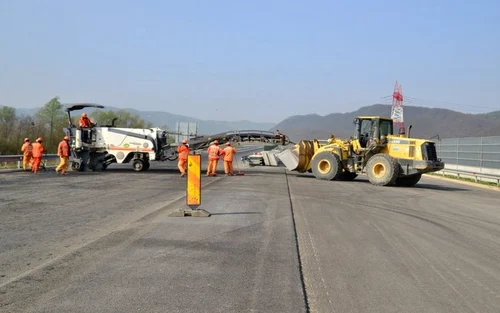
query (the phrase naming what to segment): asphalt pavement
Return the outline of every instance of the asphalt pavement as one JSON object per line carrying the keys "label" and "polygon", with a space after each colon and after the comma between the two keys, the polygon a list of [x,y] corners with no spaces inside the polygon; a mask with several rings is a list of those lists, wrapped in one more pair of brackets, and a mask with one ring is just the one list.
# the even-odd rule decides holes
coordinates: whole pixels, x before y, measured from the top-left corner
{"label": "asphalt pavement", "polygon": [[[202,207],[213,215],[208,218],[170,217],[169,212],[185,207],[185,178],[181,178],[173,163],[154,163],[148,172],[134,173],[129,165],[111,166],[106,172],[94,173],[71,172],[65,177],[58,177],[52,170],[35,176],[28,173],[6,173],[0,175],[0,236],[0,312],[267,312],[305,312],[305,301],[301,281],[295,236],[285,175],[267,175],[253,171],[241,176],[202,177]],[[240,154],[251,153],[255,147],[243,147]]]}
{"label": "asphalt pavement", "polygon": [[425,178],[413,188],[381,187],[370,185],[363,176],[351,182],[320,181],[305,175],[289,176],[289,182],[308,303],[312,312],[500,312],[500,192],[434,178]]}
{"label": "asphalt pavement", "polygon": [[[36,176],[26,173],[0,173],[0,312],[348,312],[500,312],[500,192],[433,178],[425,178],[414,188],[379,187],[369,184],[363,176],[351,182],[320,181],[305,175],[286,174],[283,168],[246,168],[243,163],[237,163],[245,176],[202,177],[202,208],[212,213],[209,218],[170,217],[169,213],[185,206],[185,179],[180,177],[174,163],[154,163],[148,172],[134,173],[130,165],[114,165],[102,173],[70,173],[65,177],[58,177],[52,170]],[[248,146],[241,148],[238,158],[261,148]]]}

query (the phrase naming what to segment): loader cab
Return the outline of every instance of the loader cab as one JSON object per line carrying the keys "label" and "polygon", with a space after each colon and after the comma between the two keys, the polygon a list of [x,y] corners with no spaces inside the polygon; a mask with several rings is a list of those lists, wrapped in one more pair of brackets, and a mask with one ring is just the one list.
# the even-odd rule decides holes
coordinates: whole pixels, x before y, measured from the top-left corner
{"label": "loader cab", "polygon": [[387,140],[387,136],[393,135],[393,123],[392,119],[375,116],[361,116],[363,117],[358,117],[354,120],[355,128],[354,139],[358,141],[361,148],[365,149],[372,140],[378,144],[384,144]]}

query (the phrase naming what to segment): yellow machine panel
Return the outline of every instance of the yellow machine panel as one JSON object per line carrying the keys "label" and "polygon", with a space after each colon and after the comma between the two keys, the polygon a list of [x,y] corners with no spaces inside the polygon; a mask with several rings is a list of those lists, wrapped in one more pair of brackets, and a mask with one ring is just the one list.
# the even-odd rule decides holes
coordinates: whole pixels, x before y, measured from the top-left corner
{"label": "yellow machine panel", "polygon": [[355,119],[356,131],[354,136],[346,140],[338,139],[333,136],[322,146],[318,140],[303,140],[293,147],[284,151],[277,156],[290,171],[304,172],[310,171],[319,179],[331,180],[336,179],[351,180],[361,173],[366,173],[372,184],[385,186],[394,184],[404,186],[412,186],[417,183],[423,173],[439,171],[444,168],[444,163],[438,159],[434,142],[427,140],[393,135],[393,124],[392,119],[378,116],[362,116]]}

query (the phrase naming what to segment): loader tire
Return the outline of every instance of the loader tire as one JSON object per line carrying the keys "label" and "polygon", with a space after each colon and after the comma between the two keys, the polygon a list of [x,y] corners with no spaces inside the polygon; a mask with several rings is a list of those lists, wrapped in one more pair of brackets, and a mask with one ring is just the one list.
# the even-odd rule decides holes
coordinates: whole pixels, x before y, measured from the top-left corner
{"label": "loader tire", "polygon": [[379,186],[388,186],[394,184],[399,174],[399,165],[396,160],[388,155],[384,154],[378,154],[371,157],[368,161],[366,167],[366,173],[371,184]]}
{"label": "loader tire", "polygon": [[422,174],[414,174],[416,175],[398,177],[395,182],[396,186],[409,187],[411,187],[418,183],[421,178]]}
{"label": "loader tire", "polygon": [[338,178],[342,173],[342,165],[339,157],[335,154],[325,151],[316,155],[312,161],[311,168],[314,175],[317,179],[326,180],[333,180]]}

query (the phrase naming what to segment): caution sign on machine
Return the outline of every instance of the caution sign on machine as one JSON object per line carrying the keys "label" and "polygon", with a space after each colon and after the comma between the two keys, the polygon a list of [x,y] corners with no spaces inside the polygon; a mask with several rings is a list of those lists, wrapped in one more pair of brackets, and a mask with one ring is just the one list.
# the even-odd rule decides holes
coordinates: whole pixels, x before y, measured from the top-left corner
{"label": "caution sign on machine", "polygon": [[187,160],[187,191],[186,204],[192,209],[198,208],[201,204],[201,155],[195,155],[189,154]]}

